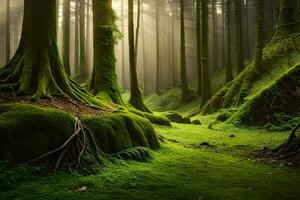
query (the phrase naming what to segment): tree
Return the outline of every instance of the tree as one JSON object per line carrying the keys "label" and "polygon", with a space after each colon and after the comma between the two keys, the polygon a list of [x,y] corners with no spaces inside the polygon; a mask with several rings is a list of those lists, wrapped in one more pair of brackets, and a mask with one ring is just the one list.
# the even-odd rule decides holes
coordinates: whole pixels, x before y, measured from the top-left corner
{"label": "tree", "polygon": [[231,7],[231,0],[227,0],[226,5],[226,26],[225,24],[226,30],[227,44],[227,48],[226,53],[227,51],[226,58],[226,81],[227,83],[233,80],[232,64],[231,53],[231,19],[230,15]]}
{"label": "tree", "polygon": [[135,49],[136,49],[135,45],[134,34],[134,14],[133,9],[134,5],[133,0],[128,0],[128,31],[129,51],[130,72],[130,80],[131,90],[130,88],[131,94],[129,102],[132,106],[139,110],[146,112],[152,112],[144,105],[142,97],[142,93],[139,87],[137,75],[137,64],[135,58],[135,53],[136,55]]}
{"label": "tree", "polygon": [[8,63],[10,59],[10,50],[11,52],[10,43],[10,39],[11,41],[10,36],[10,0],[7,0],[6,3],[6,63]]}
{"label": "tree", "polygon": [[201,84],[202,90],[202,95],[201,106],[202,108],[209,99],[211,95],[211,85],[209,68],[208,61],[209,57],[208,59],[208,0],[203,0],[201,1],[202,9],[202,86]]}
{"label": "tree", "polygon": [[185,103],[186,103],[190,102],[193,98],[193,97],[189,89],[188,84],[186,69],[185,47],[185,24],[184,19],[185,21],[184,10],[184,0],[180,0],[180,42],[180,63],[181,75],[181,84],[182,98],[182,102]]}
{"label": "tree", "polygon": [[212,13],[213,29],[213,68],[215,72],[218,70],[218,40],[218,36],[217,31],[218,33],[217,26],[218,28],[217,19],[216,0],[212,0]]}
{"label": "tree", "polygon": [[81,82],[85,81],[88,77],[89,74],[88,69],[86,63],[86,54],[85,31],[86,30],[85,27],[86,19],[85,21],[86,16],[85,9],[86,6],[84,5],[86,4],[85,0],[80,0],[80,75],[77,79]]}
{"label": "tree", "polygon": [[38,0],[24,0],[24,11],[22,33],[19,46],[14,56],[6,66],[0,69],[0,91],[8,90],[11,91],[12,89],[18,92],[17,95],[32,95],[32,99],[46,98],[50,98],[53,96],[60,96],[72,98],[79,101],[96,105],[96,104],[100,103],[90,95],[84,92],[82,88],[73,81],[67,75],[59,57],[57,46],[56,23],[56,1],[50,0],[46,0],[42,1]]}
{"label": "tree", "polygon": [[79,0],[75,0],[75,47],[74,52],[75,52],[74,56],[75,62],[74,61],[75,65],[75,74],[78,75],[76,74],[80,73],[79,68]]}
{"label": "tree", "polygon": [[243,36],[242,29],[242,0],[233,0],[234,4],[235,23],[235,38],[236,38],[235,54],[237,62],[237,71],[238,73],[242,72],[244,68],[243,61],[243,39],[242,34]]}
{"label": "tree", "polygon": [[198,78],[197,91],[198,95],[201,95],[201,79],[202,81],[201,74],[201,56],[202,52],[201,54],[201,0],[197,0],[196,15],[196,26],[197,44],[197,68],[198,72],[197,74]]}
{"label": "tree", "polygon": [[159,14],[160,16],[159,9],[159,0],[156,0],[156,93],[159,94],[160,94],[160,85],[161,73],[160,58],[160,54],[159,47],[160,49],[159,43],[160,45],[159,28]]}
{"label": "tree", "polygon": [[93,95],[101,95],[109,98],[115,103],[124,104],[121,96],[119,87],[117,81],[117,77],[115,71],[115,57],[114,53],[115,39],[114,34],[117,29],[115,23],[116,18],[114,12],[112,8],[112,0],[93,0],[93,7],[94,39],[94,57],[93,70],[91,80],[89,85],[89,89]]}
{"label": "tree", "polygon": [[70,0],[64,0],[64,11],[63,18],[64,22],[63,35],[63,63],[65,67],[66,71],[66,72],[69,76],[71,74],[70,63]]}
{"label": "tree", "polygon": [[264,27],[263,22],[264,16],[263,5],[263,1],[259,0],[256,0],[256,50],[254,63],[257,70],[260,71],[262,70],[263,60],[263,56],[264,38]]}

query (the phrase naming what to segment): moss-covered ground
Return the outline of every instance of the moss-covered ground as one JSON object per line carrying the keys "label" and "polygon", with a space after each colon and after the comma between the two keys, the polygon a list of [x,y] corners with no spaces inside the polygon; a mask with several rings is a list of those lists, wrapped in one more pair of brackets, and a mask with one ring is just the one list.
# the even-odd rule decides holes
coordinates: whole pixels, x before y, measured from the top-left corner
{"label": "moss-covered ground", "polygon": [[[65,199],[69,200],[91,199],[180,199],[235,199],[250,200],[267,199],[273,200],[294,199],[300,199],[300,170],[294,168],[260,162],[248,155],[250,151],[267,147],[276,147],[289,137],[288,133],[280,133],[257,130],[249,130],[233,128],[221,128],[217,130],[206,129],[207,126],[185,125],[173,124],[173,127],[155,127],[157,132],[163,136],[166,140],[161,149],[152,153],[152,159],[146,162],[124,161],[119,161],[113,165],[102,168],[98,173],[86,176],[76,174],[74,175],[62,172],[55,174],[48,174],[42,169],[22,166],[15,169],[11,169],[2,164],[0,168],[0,199],[24,199],[28,200],[39,199]],[[210,147],[194,148],[193,146],[205,142],[210,143]]]}

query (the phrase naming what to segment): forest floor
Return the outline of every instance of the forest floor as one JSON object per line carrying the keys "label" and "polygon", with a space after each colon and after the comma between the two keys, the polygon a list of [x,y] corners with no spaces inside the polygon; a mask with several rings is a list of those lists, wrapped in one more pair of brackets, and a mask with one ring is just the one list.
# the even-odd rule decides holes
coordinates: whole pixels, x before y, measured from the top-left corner
{"label": "forest floor", "polygon": [[56,174],[48,174],[45,169],[23,166],[13,169],[7,167],[4,163],[0,164],[0,199],[24,199],[28,200],[39,199],[49,200],[58,199],[74,200],[87,199],[95,200],[104,199],[199,199],[252,199],[261,200],[270,199],[274,200],[291,199],[300,199],[300,169],[289,166],[284,166],[276,163],[260,161],[251,155],[254,150],[259,150],[265,147],[274,148],[288,138],[288,133],[271,132],[253,129],[223,128],[216,130],[208,129],[206,124],[201,126],[173,124],[173,127],[155,127],[157,132],[164,137],[166,142],[162,144],[162,149],[152,152],[152,159],[146,162],[124,161],[119,161],[110,166],[100,169],[98,173],[85,176],[77,174],[73,175],[62,171]]}

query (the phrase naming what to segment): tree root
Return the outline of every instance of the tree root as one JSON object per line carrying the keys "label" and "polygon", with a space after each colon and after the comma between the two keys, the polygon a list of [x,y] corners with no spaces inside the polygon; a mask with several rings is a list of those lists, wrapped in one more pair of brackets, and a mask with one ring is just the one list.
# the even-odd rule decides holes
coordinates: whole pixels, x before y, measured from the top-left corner
{"label": "tree root", "polygon": [[81,121],[80,117],[76,116],[75,119],[75,125],[74,132],[69,138],[66,142],[59,147],[37,158],[30,161],[29,163],[35,163],[43,160],[53,155],[58,156],[54,168],[55,173],[60,167],[64,168],[64,166],[68,163],[67,167],[71,173],[75,170],[80,170],[86,172],[88,172],[95,169],[99,166],[108,164],[112,162],[113,158],[120,159],[131,160],[144,161],[151,157],[150,149],[142,147],[136,147],[124,150],[120,152],[113,154],[108,154],[102,151],[102,150],[98,144],[95,134],[92,131],[85,123]]}

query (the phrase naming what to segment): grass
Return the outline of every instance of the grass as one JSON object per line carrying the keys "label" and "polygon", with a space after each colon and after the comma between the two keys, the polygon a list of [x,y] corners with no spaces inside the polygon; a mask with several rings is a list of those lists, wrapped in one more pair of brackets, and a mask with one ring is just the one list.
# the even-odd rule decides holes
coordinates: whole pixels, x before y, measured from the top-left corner
{"label": "grass", "polygon": [[[73,175],[62,172],[48,175],[43,169],[23,166],[16,169],[10,169],[1,164],[0,171],[0,199],[18,199],[23,200],[43,199],[47,200],[58,199],[76,200],[87,199],[131,199],[198,199],[202,197],[209,199],[240,199],[244,200],[251,199],[262,200],[300,199],[300,173],[299,169],[285,167],[257,162],[245,156],[249,151],[266,147],[275,147],[281,143],[288,137],[288,133],[279,133],[254,130],[234,129],[210,130],[202,126],[172,124],[174,127],[156,127],[156,131],[169,140],[178,141],[164,143],[161,149],[152,153],[153,159],[147,162],[119,161],[113,165],[105,167],[96,174],[85,176],[77,174]],[[186,145],[203,143],[207,142],[215,146],[213,148],[201,149],[187,148]],[[88,186],[84,192],[77,191],[82,186]],[[230,138],[230,134],[234,134],[235,138]]]}

